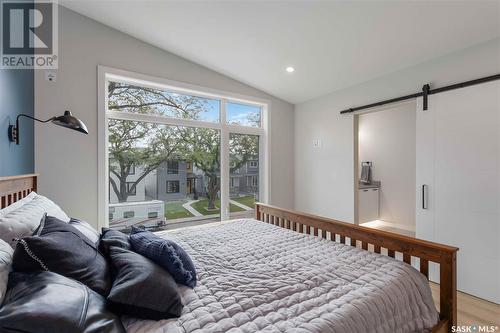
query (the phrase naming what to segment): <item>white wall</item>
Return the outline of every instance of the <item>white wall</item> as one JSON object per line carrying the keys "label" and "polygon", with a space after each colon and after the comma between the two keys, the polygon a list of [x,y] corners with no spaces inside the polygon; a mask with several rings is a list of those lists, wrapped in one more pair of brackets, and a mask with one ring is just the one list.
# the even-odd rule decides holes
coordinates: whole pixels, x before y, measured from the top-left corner
{"label": "white wall", "polygon": [[385,110],[360,115],[358,129],[359,161],[372,161],[373,180],[381,180],[379,213],[379,219],[399,225],[415,231],[415,204],[416,146],[416,107],[415,102],[407,103]]}
{"label": "white wall", "polygon": [[97,127],[97,65],[103,65],[230,92],[267,99],[271,101],[270,121],[271,189],[270,203],[285,207],[293,207],[294,195],[294,174],[293,159],[294,125],[293,106],[267,94],[170,53],[166,52],[62,7],[59,7],[59,68],[57,72],[57,82],[51,83],[44,80],[44,71],[37,71],[35,78],[35,115],[43,119],[61,112],[66,109],[70,109],[87,124],[89,131],[88,137],[56,126],[35,126],[35,171],[40,173],[39,188],[41,192],[52,198],[65,209],[69,215],[82,218],[95,225],[97,220]]}
{"label": "white wall", "polygon": [[[354,222],[354,128],[352,115],[340,115],[338,111],[351,107],[420,91],[423,84],[430,83],[432,87],[437,87],[493,74],[500,73],[500,38],[489,42],[467,49],[406,69],[303,103],[295,106],[295,208],[301,210],[350,222]],[[321,139],[323,144],[321,148],[313,148],[313,139]]]}

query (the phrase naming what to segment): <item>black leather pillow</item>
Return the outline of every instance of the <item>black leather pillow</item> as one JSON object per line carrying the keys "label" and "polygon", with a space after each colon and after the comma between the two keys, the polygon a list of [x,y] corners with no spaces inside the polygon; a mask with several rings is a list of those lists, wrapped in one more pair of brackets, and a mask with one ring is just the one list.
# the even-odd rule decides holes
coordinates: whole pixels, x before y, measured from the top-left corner
{"label": "black leather pillow", "polygon": [[55,333],[60,332],[99,333],[104,332],[125,333],[125,330],[119,318],[106,308],[106,300],[100,295],[94,292],[84,285],[78,282],[52,272],[40,272],[31,274],[21,273],[11,273],[9,277],[9,287],[3,305],[0,309],[0,332],[12,333],[17,332],[32,333]]}
{"label": "black leather pillow", "polygon": [[13,271],[29,273],[45,270],[57,273],[81,282],[103,296],[107,296],[111,287],[111,277],[108,263],[103,255],[98,251],[97,247],[74,227],[51,216],[44,216],[39,227],[32,236],[23,238],[18,241],[13,258]]}
{"label": "black leather pillow", "polygon": [[127,235],[115,230],[103,229],[102,237],[100,243],[108,255],[114,269],[114,281],[110,292],[107,298],[112,309],[123,314],[139,318],[156,320],[179,317],[183,307],[176,283],[170,274],[150,260],[132,251]]}

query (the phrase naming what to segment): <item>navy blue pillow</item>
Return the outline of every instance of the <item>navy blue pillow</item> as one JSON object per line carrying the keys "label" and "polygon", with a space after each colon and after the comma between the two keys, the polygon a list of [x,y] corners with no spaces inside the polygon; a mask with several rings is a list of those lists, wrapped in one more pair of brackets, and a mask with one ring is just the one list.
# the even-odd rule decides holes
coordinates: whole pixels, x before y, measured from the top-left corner
{"label": "navy blue pillow", "polygon": [[128,236],[116,230],[103,228],[103,235],[100,242],[101,246],[106,252],[114,268],[114,281],[110,292],[107,298],[110,308],[119,313],[139,318],[158,320],[179,317],[183,307],[177,285],[171,274],[151,260],[132,250],[129,241]]}
{"label": "navy blue pillow", "polygon": [[96,245],[72,225],[45,214],[33,236],[23,238],[19,240],[13,255],[13,271],[31,273],[42,270],[54,272],[78,281],[86,285],[91,289],[106,297],[111,289],[111,268],[106,259],[101,253]]}
{"label": "navy blue pillow", "polygon": [[143,229],[132,227],[132,231],[130,237],[130,242],[134,251],[142,255],[151,260],[165,269],[169,272],[177,283],[185,285],[191,288],[196,287],[196,271],[193,263],[191,259],[181,246],[170,240],[161,238],[153,233]]}

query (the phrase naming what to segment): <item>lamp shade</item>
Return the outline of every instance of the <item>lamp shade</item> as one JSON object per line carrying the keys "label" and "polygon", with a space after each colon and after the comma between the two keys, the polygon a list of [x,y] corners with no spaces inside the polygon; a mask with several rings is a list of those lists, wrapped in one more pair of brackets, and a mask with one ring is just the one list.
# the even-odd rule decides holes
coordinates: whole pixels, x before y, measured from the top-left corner
{"label": "lamp shade", "polygon": [[52,119],[52,123],[57,125],[75,130],[88,135],[88,131],[86,125],[79,119],[73,116],[70,111],[66,111],[65,110],[64,115],[56,117]]}

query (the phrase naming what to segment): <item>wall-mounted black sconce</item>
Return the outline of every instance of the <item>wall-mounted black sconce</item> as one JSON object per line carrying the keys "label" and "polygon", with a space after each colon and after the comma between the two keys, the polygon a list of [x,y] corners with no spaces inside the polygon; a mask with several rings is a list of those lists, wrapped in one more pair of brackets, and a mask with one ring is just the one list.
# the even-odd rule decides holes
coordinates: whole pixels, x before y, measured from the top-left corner
{"label": "wall-mounted black sconce", "polygon": [[73,116],[70,111],[65,111],[63,116],[53,117],[44,121],[25,114],[21,114],[17,116],[16,121],[16,125],[9,125],[8,132],[9,140],[12,142],[16,142],[16,144],[19,144],[19,133],[20,135],[19,126],[19,117],[25,117],[41,123],[45,123],[50,122],[57,125],[75,130],[88,135],[88,131],[86,125],[79,119]]}

